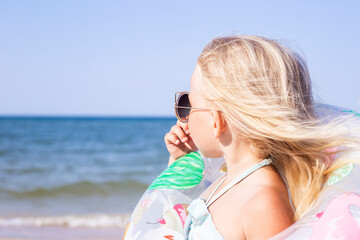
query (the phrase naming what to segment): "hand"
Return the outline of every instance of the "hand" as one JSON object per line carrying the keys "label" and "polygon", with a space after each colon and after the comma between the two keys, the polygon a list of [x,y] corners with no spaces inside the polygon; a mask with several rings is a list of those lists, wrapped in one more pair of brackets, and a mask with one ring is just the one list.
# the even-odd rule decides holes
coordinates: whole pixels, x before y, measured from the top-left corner
{"label": "hand", "polygon": [[177,159],[182,156],[186,155],[186,154],[197,150],[197,148],[194,143],[190,135],[190,131],[189,131],[187,123],[182,123],[178,120],[176,125],[172,126],[171,130],[165,135],[164,140],[167,148],[170,154],[169,163],[168,165],[170,165]]}

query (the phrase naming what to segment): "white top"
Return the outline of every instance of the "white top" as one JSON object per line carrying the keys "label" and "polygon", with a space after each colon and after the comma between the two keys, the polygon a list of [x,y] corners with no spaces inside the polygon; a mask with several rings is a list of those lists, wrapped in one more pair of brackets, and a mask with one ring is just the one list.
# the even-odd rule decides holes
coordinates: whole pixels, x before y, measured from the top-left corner
{"label": "white top", "polygon": [[241,181],[255,171],[261,168],[261,167],[269,165],[272,162],[271,159],[264,159],[264,160],[254,165],[240,175],[228,184],[219,192],[213,197],[214,194],[221,184],[225,181],[226,177],[221,180],[220,182],[207,199],[206,202],[200,198],[196,199],[189,205],[187,209],[189,213],[186,220],[185,227],[185,239],[192,240],[220,240],[224,239],[216,228],[212,219],[210,212],[208,211],[208,207],[218,199],[224,194],[232,187]]}

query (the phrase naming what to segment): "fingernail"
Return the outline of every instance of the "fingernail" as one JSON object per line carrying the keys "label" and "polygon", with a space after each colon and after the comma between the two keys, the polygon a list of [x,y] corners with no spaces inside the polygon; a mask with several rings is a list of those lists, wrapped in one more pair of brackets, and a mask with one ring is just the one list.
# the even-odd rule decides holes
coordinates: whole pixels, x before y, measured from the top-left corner
{"label": "fingernail", "polygon": [[176,139],[175,144],[177,144],[181,141],[177,140]]}
{"label": "fingernail", "polygon": [[187,141],[187,137],[183,137],[185,138],[182,138],[182,142],[183,142]]}
{"label": "fingernail", "polygon": [[188,130],[187,128],[186,133],[189,134],[190,132],[189,128]]}

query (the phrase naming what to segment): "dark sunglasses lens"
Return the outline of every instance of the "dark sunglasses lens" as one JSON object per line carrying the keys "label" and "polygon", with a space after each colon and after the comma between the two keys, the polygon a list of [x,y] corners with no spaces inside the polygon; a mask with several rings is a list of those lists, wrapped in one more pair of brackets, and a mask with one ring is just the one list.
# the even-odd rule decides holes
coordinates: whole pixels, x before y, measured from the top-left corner
{"label": "dark sunglasses lens", "polygon": [[186,121],[188,118],[190,112],[190,108],[181,108],[184,107],[191,107],[188,96],[188,94],[183,94],[181,95],[180,95],[177,102],[177,106],[180,106],[177,109],[178,116],[182,121]]}

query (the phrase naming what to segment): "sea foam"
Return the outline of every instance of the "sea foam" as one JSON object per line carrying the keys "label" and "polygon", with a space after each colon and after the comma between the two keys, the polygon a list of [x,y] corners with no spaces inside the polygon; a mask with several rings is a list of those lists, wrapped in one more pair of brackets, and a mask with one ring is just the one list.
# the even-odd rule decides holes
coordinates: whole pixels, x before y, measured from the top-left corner
{"label": "sea foam", "polygon": [[0,217],[0,227],[24,227],[22,226],[31,227],[49,227],[47,226],[56,227],[63,227],[76,228],[80,227],[85,228],[124,228],[130,216],[130,214],[111,215],[101,214],[98,215],[94,214],[92,215],[76,215],[54,216],[50,216],[38,217],[40,216],[32,217]]}

